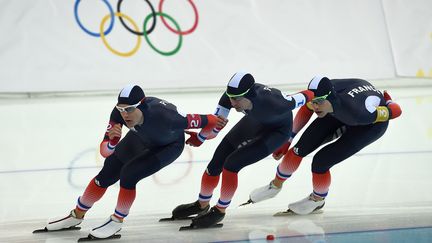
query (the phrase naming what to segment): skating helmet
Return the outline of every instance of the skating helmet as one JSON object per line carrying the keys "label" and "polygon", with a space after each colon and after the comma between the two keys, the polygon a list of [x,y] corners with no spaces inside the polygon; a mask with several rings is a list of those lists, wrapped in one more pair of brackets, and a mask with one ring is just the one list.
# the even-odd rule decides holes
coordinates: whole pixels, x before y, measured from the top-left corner
{"label": "skating helmet", "polygon": [[142,89],[137,85],[131,84],[126,86],[120,91],[120,92],[118,96],[118,104],[123,104],[134,105],[138,103],[143,99],[145,98],[145,95]]}
{"label": "skating helmet", "polygon": [[246,95],[248,92],[253,86],[255,82],[254,78],[253,77],[250,73],[244,72],[236,72],[231,78],[228,83],[226,93],[230,98],[238,97]]}

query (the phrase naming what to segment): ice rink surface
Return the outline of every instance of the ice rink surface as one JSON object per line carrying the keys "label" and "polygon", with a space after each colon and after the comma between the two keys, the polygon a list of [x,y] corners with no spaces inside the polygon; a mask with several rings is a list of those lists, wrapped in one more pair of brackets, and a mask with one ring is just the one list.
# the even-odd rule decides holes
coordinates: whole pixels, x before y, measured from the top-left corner
{"label": "ice rink surface", "polygon": [[[137,197],[121,232],[122,238],[111,242],[266,242],[266,235],[275,235],[273,242],[432,242],[432,87],[394,88],[389,92],[401,106],[404,114],[398,119],[391,121],[387,131],[383,137],[354,156],[332,168],[332,183],[323,213],[304,216],[273,217],[275,212],[286,210],[289,203],[304,198],[312,191],[310,165],[313,154],[304,159],[299,169],[285,184],[283,190],[276,198],[257,204],[241,207],[237,206],[246,201],[251,190],[268,183],[274,176],[278,162],[269,157],[243,169],[239,174],[239,186],[225,217],[223,228],[179,232],[178,227],[191,223],[187,221],[158,222],[159,218],[170,216],[173,208],[179,204],[195,201],[198,195],[201,176],[217,145],[228,130],[242,115],[232,110],[229,117],[229,124],[218,137],[197,148],[186,147],[185,151],[175,162],[151,177],[143,179],[137,186]],[[104,196],[87,214],[80,231],[39,234],[32,234],[33,229],[42,228],[48,218],[68,214],[90,180],[97,174],[103,163],[98,150],[111,110],[116,102],[116,95],[106,96],[16,98],[0,100],[0,109],[2,129],[0,143],[1,152],[0,175],[0,242],[75,242],[80,237],[86,236],[91,228],[99,224],[112,214],[116,204],[118,185],[113,185]],[[186,113],[212,113],[222,93],[204,93],[200,94],[162,94],[154,95],[173,103]],[[220,195],[217,189],[212,200],[213,205]]]}

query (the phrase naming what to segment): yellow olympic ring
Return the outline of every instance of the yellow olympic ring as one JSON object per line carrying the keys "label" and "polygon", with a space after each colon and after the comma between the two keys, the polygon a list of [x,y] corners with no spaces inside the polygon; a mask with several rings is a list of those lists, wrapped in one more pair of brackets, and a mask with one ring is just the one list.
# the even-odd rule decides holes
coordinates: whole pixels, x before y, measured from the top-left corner
{"label": "yellow olympic ring", "polygon": [[[137,43],[133,49],[131,51],[127,52],[120,52],[111,47],[108,43],[105,37],[104,30],[104,26],[106,22],[111,16],[112,15],[108,14],[103,19],[100,25],[100,36],[104,44],[111,52],[120,56],[126,57],[131,56],[137,52],[140,47],[141,43],[141,39],[140,36],[137,36]],[[138,33],[139,29],[137,25],[133,20],[133,19],[126,15],[122,13],[116,11],[115,16],[120,17],[122,17],[129,21],[132,25],[135,31]]]}

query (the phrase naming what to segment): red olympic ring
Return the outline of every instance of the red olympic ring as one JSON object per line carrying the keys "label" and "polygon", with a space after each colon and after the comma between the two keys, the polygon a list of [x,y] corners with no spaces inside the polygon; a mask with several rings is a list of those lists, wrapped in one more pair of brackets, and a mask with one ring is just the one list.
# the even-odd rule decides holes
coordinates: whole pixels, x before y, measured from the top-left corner
{"label": "red olympic ring", "polygon": [[[188,0],[188,1],[191,5],[193,9],[195,17],[195,21],[193,25],[189,30],[183,31],[178,31],[173,28],[170,26],[169,25],[164,18],[164,16],[160,15],[160,17],[164,25],[171,31],[177,34],[186,35],[191,33],[197,28],[199,17],[197,9],[195,5],[192,0]],[[158,12],[162,13],[162,7],[164,0],[160,0],[158,7]]]}

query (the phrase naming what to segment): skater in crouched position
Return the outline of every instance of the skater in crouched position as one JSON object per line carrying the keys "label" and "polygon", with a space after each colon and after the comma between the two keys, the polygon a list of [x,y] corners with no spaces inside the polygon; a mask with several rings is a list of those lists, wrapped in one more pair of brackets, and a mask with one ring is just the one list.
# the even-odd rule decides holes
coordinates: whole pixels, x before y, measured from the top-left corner
{"label": "skater in crouched position", "polygon": [[[241,169],[265,158],[289,139],[292,129],[292,110],[306,103],[313,97],[313,93],[307,90],[293,95],[282,94],[280,90],[256,83],[252,75],[245,72],[236,72],[229,81],[226,90],[220,99],[216,111],[217,115],[227,118],[231,108],[235,108],[237,112],[241,112],[246,115],[231,129],[218,146],[202,177],[200,190],[197,201],[177,206],[172,213],[172,219],[181,219],[192,215],[199,214],[192,221],[190,228],[203,228],[215,226],[224,218],[226,209],[230,204],[238,185],[238,174]],[[209,136],[201,131],[199,134],[193,133],[186,143],[193,146],[199,146]],[[216,206],[210,208],[209,202],[213,195],[213,191],[217,187],[220,177],[222,177],[221,193]],[[212,136],[219,131],[214,129]]]}
{"label": "skater in crouched position", "polygon": [[331,181],[330,169],[335,165],[345,160],[384,135],[389,123],[389,119],[394,119],[401,115],[401,107],[392,101],[390,96],[385,90],[383,94],[367,81],[360,79],[329,79],[325,77],[316,77],[308,84],[308,89],[314,92],[315,98],[309,103],[301,108],[294,119],[293,134],[298,133],[308,122],[314,111],[318,117],[309,125],[293,148],[289,149],[292,138],[286,143],[273,153],[273,157],[278,160],[284,155],[282,162],[278,165],[275,177],[270,184],[254,190],[250,195],[249,202],[256,203],[273,197],[280,192],[282,185],[298,168],[302,159],[322,145],[331,141],[335,141],[323,147],[314,155],[312,163],[312,176],[313,192],[304,199],[289,205],[286,213],[309,214],[323,207],[328,193]]}
{"label": "skater in crouched position", "polygon": [[[183,129],[198,128],[210,131],[219,126],[224,126],[225,121],[213,115],[185,114],[179,114],[175,105],[155,97],[146,97],[142,89],[136,85],[129,85],[122,89],[118,96],[117,104],[111,113],[109,124],[100,148],[101,155],[106,157],[103,168],[89,183],[82,196],[79,197],[75,208],[70,212],[69,216],[50,220],[46,226],[46,231],[53,231],[65,229],[76,226],[82,222],[85,214],[104,194],[108,187],[120,180],[120,189],[114,213],[98,227],[91,230],[89,237],[96,238],[109,238],[122,229],[123,219],[127,216],[136,196],[135,186],[140,180],[153,174],[174,161],[183,151],[185,138]],[[130,130],[121,141],[121,130],[123,125],[127,126]]]}

